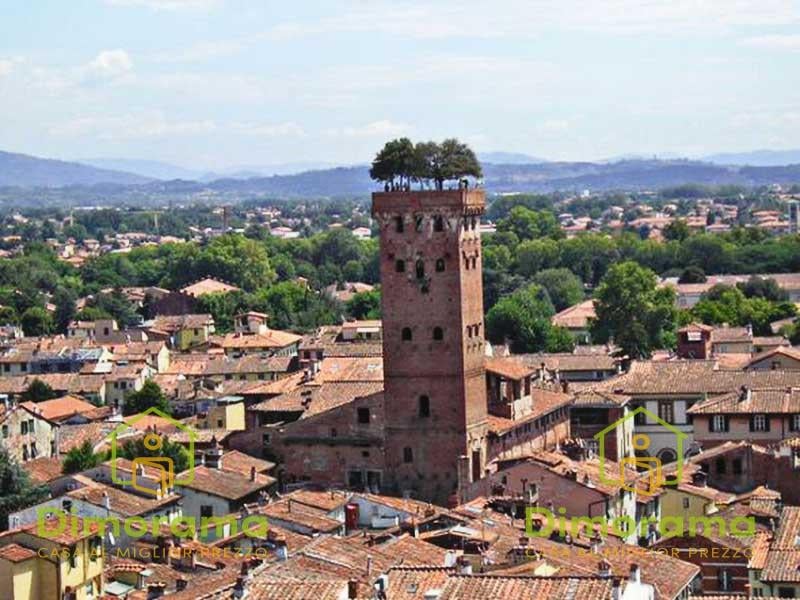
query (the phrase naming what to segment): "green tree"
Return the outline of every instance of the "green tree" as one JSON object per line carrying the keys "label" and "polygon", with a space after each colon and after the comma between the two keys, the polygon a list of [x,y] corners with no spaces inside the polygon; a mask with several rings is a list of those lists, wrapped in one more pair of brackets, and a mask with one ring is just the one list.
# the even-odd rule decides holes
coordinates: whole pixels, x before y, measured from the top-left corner
{"label": "green tree", "polygon": [[69,288],[60,287],[53,296],[53,301],[56,306],[55,317],[55,323],[56,331],[62,334],[66,333],[70,322],[75,318],[76,312],[76,305],[77,295]]}
{"label": "green tree", "polygon": [[690,234],[690,230],[685,220],[679,219],[674,220],[665,227],[663,231],[664,238],[668,240],[682,241],[688,238]]}
{"label": "green tree", "polygon": [[0,444],[0,530],[7,530],[9,526],[9,515],[17,511],[31,506],[43,501],[49,497],[49,489],[45,486],[38,486],[32,483],[27,472],[9,455],[8,450]]}
{"label": "green tree", "polygon": [[165,457],[170,458],[173,462],[173,467],[176,474],[184,471],[189,468],[190,462],[190,458],[188,452],[181,444],[170,441],[167,435],[162,435],[160,447],[153,449],[146,446],[144,442],[144,437],[140,437],[134,440],[129,440],[123,444],[119,450],[119,455],[130,460],[147,457]]}
{"label": "green tree", "polygon": [[65,474],[77,473],[95,467],[105,459],[105,453],[95,453],[91,442],[87,439],[80,446],[71,448],[66,455],[62,467],[62,472]]}
{"label": "green tree", "polygon": [[443,141],[433,153],[429,172],[438,190],[442,190],[446,181],[456,180],[470,176],[477,178],[482,177],[482,171],[479,161],[470,147],[454,138],[450,138]]}
{"label": "green tree", "polygon": [[784,302],[789,300],[789,294],[779,286],[775,279],[753,276],[743,283],[737,283],[737,287],[749,298],[762,298],[774,302]]}
{"label": "green tree", "polygon": [[22,393],[21,397],[22,401],[40,402],[56,398],[58,395],[50,385],[37,378],[32,381],[26,390]]}
{"label": "green tree", "polygon": [[549,211],[536,211],[523,206],[514,206],[506,218],[500,220],[497,224],[497,232],[511,231],[521,240],[530,240],[545,237],[557,238],[561,236],[561,230],[553,213]]}
{"label": "green tree", "polygon": [[690,266],[683,270],[679,278],[679,283],[704,283],[707,279],[704,271],[700,267],[694,266]]}
{"label": "green tree", "polygon": [[592,324],[592,338],[601,344],[612,339],[620,348],[622,353],[633,358],[648,358],[654,349],[665,347],[671,340],[674,333],[677,315],[674,290],[669,287],[659,287],[656,274],[632,261],[626,261],[610,266],[595,293],[596,318]]}
{"label": "green tree", "polygon": [[268,255],[263,244],[239,234],[229,234],[215,238],[202,252],[198,260],[197,269],[206,275],[230,282],[248,291],[253,291],[269,284],[274,280],[274,273],[271,268]]}
{"label": "green tree", "polygon": [[488,312],[486,318],[486,330],[488,339],[493,343],[498,344],[509,342],[512,352],[519,353],[537,352],[547,349],[548,340],[552,327],[550,321],[555,311],[546,293],[541,287],[531,284],[499,300]]}
{"label": "green tree", "polygon": [[141,413],[151,408],[156,408],[161,412],[170,415],[172,411],[170,404],[157,383],[151,380],[147,380],[143,385],[141,389],[132,393],[125,398],[123,413],[125,416]]}
{"label": "green tree", "polygon": [[370,175],[372,179],[387,183],[391,188],[407,186],[415,176],[420,167],[417,162],[419,157],[411,140],[404,137],[387,142],[374,159],[370,169]]}
{"label": "green tree", "polygon": [[31,307],[24,311],[21,318],[21,326],[26,336],[43,336],[50,335],[53,331],[54,326],[52,316],[48,311],[41,307]]}
{"label": "green tree", "polygon": [[560,311],[579,303],[584,299],[584,289],[583,284],[579,278],[567,268],[559,268],[557,269],[547,269],[539,272],[533,279],[534,283],[539,285],[546,290],[556,311]]}
{"label": "green tree", "polygon": [[558,242],[552,239],[545,238],[541,239],[527,240],[520,243],[516,250],[517,269],[520,274],[526,277],[532,277],[537,273],[542,270],[556,267],[559,263],[560,246]]}
{"label": "green tree", "polygon": [[347,303],[347,311],[349,316],[354,319],[361,320],[366,320],[381,319],[381,295],[379,289],[369,291],[355,294]]}

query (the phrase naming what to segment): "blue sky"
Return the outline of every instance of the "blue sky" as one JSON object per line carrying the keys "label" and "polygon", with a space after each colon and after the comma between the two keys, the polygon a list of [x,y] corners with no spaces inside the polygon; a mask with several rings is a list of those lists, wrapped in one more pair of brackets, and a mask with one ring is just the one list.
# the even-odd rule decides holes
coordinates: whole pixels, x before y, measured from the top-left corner
{"label": "blue sky", "polygon": [[694,156],[715,152],[800,147],[800,0],[426,0],[297,0],[291,3],[256,0],[31,0],[4,4],[0,10],[0,149],[61,158],[105,157],[159,159],[190,167],[213,168],[306,161],[350,163],[368,160],[385,139],[402,134],[417,139],[459,136],[481,151],[505,150],[564,160],[595,159],[629,153],[673,153]]}

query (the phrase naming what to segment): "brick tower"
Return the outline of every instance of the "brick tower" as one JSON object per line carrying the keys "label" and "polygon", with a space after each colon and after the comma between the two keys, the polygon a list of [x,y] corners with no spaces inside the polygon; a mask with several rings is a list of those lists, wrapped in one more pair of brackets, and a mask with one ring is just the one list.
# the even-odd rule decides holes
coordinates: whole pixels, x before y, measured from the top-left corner
{"label": "brick tower", "polygon": [[385,429],[386,482],[397,493],[410,492],[413,497],[444,503],[482,477],[486,458],[486,388],[484,368],[482,277],[479,220],[485,209],[485,197],[482,190],[452,190],[373,193],[372,215],[380,225],[380,250],[386,416]]}

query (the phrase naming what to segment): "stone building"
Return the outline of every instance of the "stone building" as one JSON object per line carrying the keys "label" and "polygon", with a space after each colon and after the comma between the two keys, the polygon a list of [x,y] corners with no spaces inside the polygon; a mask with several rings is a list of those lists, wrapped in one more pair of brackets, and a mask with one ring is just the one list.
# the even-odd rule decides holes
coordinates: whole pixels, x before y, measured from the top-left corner
{"label": "stone building", "polygon": [[385,447],[387,482],[395,492],[411,492],[415,497],[445,501],[462,487],[482,478],[487,458],[487,406],[484,360],[484,321],[479,220],[485,209],[485,196],[482,190],[459,189],[447,191],[387,192],[373,194],[372,214],[380,225],[380,260],[382,292],[384,377],[387,410]]}

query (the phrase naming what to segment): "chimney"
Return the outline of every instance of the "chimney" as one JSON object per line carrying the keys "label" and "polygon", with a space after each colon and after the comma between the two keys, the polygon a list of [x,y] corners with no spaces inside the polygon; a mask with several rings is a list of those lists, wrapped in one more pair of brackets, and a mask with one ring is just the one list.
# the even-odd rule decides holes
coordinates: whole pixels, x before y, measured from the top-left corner
{"label": "chimney", "polygon": [[372,557],[368,555],[367,559],[366,574],[367,576],[371,576],[372,572]]}
{"label": "chimney", "polygon": [[641,584],[641,573],[640,568],[638,564],[633,563],[630,567],[630,571],[629,580],[630,583]]}
{"label": "chimney", "polygon": [[603,578],[607,578],[611,577],[612,571],[612,566],[607,560],[603,559],[598,563],[597,570],[598,568],[598,576]]}
{"label": "chimney", "polygon": [[457,570],[460,575],[472,575],[472,565],[469,560],[469,559],[462,555],[458,557],[457,562]]}
{"label": "chimney", "polygon": [[277,540],[275,543],[276,550],[276,554],[279,561],[284,561],[288,560],[288,549],[287,544],[285,540]]}
{"label": "chimney", "polygon": [[108,491],[103,491],[103,502],[104,508],[108,511],[112,510],[111,509],[111,505],[110,498],[107,492]]}
{"label": "chimney", "polygon": [[357,600],[359,596],[358,597],[359,588],[359,584],[357,580],[348,580],[348,600]]}
{"label": "chimney", "polygon": [[752,391],[747,385],[742,385],[740,389],[739,402],[750,401],[752,397]]}
{"label": "chimney", "polygon": [[611,600],[621,600],[622,598],[621,580],[615,577],[612,583],[612,587]]}
{"label": "chimney", "polygon": [[244,598],[246,591],[246,578],[241,576],[237,578],[237,579],[233,589],[232,597],[239,599]]}
{"label": "chimney", "polygon": [[186,589],[188,584],[188,580],[183,577],[179,577],[176,581],[176,591],[182,591]]}
{"label": "chimney", "polygon": [[152,600],[164,596],[166,585],[164,582],[156,582],[147,584],[147,600]]}
{"label": "chimney", "polygon": [[256,468],[255,466],[251,466],[250,473],[250,480],[251,482],[255,482],[256,480]]}

